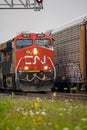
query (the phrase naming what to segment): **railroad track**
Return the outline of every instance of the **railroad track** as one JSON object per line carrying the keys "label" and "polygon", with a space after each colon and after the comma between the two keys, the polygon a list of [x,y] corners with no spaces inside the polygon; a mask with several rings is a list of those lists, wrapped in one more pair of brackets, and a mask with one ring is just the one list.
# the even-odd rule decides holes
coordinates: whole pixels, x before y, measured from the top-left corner
{"label": "railroad track", "polygon": [[58,95],[57,93],[57,98],[68,99],[72,99],[82,101],[80,100],[84,101],[87,101],[87,94],[78,94],[74,93],[76,94],[72,93],[59,93]]}
{"label": "railroad track", "polygon": [[15,91],[14,92],[11,90],[6,90],[8,91],[4,90],[0,90],[0,96],[7,96],[11,95],[15,98],[34,98],[39,97],[40,98],[53,99],[51,100],[56,99],[54,100],[62,99],[63,100],[68,99],[72,99],[76,100],[83,101],[87,102],[87,94],[83,94],[71,93],[63,93],[53,92],[55,93],[51,92],[46,93],[42,92],[29,92]]}

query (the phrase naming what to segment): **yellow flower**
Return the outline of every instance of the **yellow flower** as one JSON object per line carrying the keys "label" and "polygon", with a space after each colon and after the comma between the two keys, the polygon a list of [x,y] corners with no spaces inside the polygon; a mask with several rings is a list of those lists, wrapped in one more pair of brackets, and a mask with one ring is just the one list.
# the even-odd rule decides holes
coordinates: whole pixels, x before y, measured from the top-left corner
{"label": "yellow flower", "polygon": [[59,128],[58,124],[55,124],[55,129],[58,130]]}
{"label": "yellow flower", "polygon": [[42,122],[42,117],[39,115],[37,116],[34,118],[33,118],[32,122],[33,120],[34,125],[36,125]]}
{"label": "yellow flower", "polygon": [[34,126],[35,125],[37,124],[35,119],[33,119]]}
{"label": "yellow flower", "polygon": [[10,128],[8,127],[6,127],[6,130],[10,130]]}
{"label": "yellow flower", "polygon": [[34,108],[40,107],[39,106],[39,102],[35,101],[33,104]]}
{"label": "yellow flower", "polygon": [[57,95],[55,91],[53,94],[53,97],[56,97]]}
{"label": "yellow flower", "polygon": [[42,121],[42,117],[39,115],[37,118],[37,122],[41,122]]}

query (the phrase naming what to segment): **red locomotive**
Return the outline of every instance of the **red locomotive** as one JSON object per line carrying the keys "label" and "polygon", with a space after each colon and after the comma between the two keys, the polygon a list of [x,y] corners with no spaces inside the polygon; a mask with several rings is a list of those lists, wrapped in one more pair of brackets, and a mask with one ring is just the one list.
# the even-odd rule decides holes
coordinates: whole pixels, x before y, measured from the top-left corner
{"label": "red locomotive", "polygon": [[41,34],[28,33],[28,34],[23,33],[6,42],[0,45],[0,87],[10,89],[8,88],[16,89],[20,89],[24,91],[44,91],[42,90],[49,91],[53,86],[53,82],[55,77],[54,58],[54,52],[53,48],[52,37],[46,34],[41,33]]}

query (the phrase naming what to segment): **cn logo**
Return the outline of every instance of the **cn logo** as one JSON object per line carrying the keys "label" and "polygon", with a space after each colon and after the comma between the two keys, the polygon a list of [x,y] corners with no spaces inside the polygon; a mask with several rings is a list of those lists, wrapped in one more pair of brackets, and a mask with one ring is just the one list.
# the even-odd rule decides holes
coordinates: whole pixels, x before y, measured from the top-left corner
{"label": "cn logo", "polygon": [[38,56],[25,56],[25,62],[26,66],[28,64],[34,64],[35,65],[38,61],[42,64],[44,65],[46,62],[46,56],[44,54],[43,58],[41,58]]}

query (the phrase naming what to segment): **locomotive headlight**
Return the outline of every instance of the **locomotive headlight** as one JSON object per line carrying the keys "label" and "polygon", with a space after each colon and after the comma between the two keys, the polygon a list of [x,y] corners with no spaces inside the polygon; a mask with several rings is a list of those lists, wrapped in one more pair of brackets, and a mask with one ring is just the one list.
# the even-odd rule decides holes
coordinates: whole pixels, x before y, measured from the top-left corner
{"label": "locomotive headlight", "polygon": [[44,66],[44,70],[48,70],[48,66],[46,66],[48,65]]}
{"label": "locomotive headlight", "polygon": [[38,54],[38,52],[37,48],[34,48],[33,50],[33,54],[36,55]]}
{"label": "locomotive headlight", "polygon": [[28,70],[30,68],[28,66],[24,66],[24,70]]}

